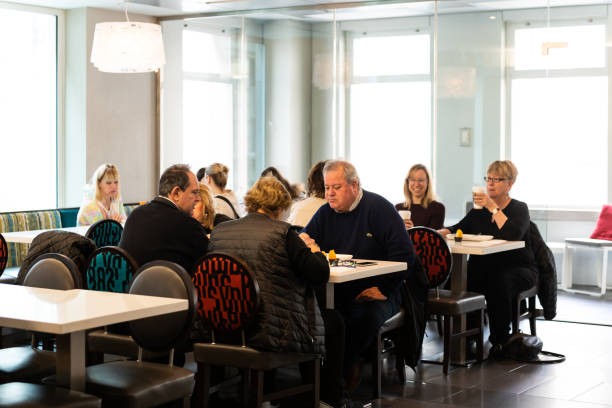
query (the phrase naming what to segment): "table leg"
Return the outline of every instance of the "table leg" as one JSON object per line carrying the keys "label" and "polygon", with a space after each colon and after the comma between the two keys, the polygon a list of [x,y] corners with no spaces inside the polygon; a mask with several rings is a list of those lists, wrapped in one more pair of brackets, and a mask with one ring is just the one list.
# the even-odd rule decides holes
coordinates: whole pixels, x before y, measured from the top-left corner
{"label": "table leg", "polygon": [[85,331],[79,331],[71,333],[57,336],[57,365],[56,369],[58,385],[68,386],[73,390],[84,392],[85,390]]}
{"label": "table leg", "polygon": [[[451,292],[454,294],[459,294],[467,290],[467,254],[453,254],[453,266],[451,274]],[[458,364],[466,364],[466,342],[465,337],[461,337],[456,341],[452,343],[452,362]],[[453,332],[465,331],[466,327],[466,315],[462,314],[453,318]]]}
{"label": "table leg", "polygon": [[334,309],[334,285],[335,284],[327,282],[329,283],[326,283],[325,303],[326,301],[325,307],[328,309]]}

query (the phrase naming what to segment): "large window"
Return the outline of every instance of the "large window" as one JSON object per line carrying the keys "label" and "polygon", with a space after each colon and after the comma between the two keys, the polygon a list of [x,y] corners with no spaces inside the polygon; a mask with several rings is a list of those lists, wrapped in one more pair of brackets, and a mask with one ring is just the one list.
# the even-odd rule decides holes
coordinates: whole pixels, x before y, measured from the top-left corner
{"label": "large window", "polygon": [[351,36],[350,49],[352,73],[350,82],[349,139],[350,159],[358,168],[363,186],[384,196],[393,202],[403,201],[402,188],[404,179],[411,164],[422,163],[429,167],[431,160],[431,90],[430,67],[430,36],[426,34],[400,34],[375,36],[367,33]]}
{"label": "large window", "polygon": [[0,202],[0,211],[8,211],[53,208],[57,203],[57,68],[57,16],[0,7],[0,118],[0,143],[2,155],[0,162],[0,186],[3,192]]}
{"label": "large window", "polygon": [[513,43],[513,65],[510,70],[511,88],[510,115],[511,157],[519,169],[521,182],[516,185],[515,196],[522,197],[533,206],[576,208],[581,207],[598,207],[607,202],[608,108],[608,81],[606,63],[606,29],[604,24],[587,23],[580,25],[545,27],[512,26],[510,39]]}
{"label": "large window", "polygon": [[227,187],[236,191],[240,197],[255,180],[263,167],[264,153],[262,112],[257,110],[261,108],[265,82],[258,80],[264,67],[263,44],[248,39],[243,27],[229,25],[225,27],[191,24],[182,31],[182,151],[178,160],[190,164],[194,171],[217,161],[226,165],[231,169]]}

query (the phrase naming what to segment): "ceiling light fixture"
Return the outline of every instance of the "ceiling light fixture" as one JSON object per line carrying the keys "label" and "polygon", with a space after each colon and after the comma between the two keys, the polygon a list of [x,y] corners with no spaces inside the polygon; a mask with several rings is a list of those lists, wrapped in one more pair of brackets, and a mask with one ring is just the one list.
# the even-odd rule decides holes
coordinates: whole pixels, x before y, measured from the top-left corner
{"label": "ceiling light fixture", "polygon": [[137,22],[130,22],[127,11],[128,2],[126,0],[125,9],[126,22],[110,22],[96,23],[90,62],[102,72],[121,73],[155,72],[166,63],[160,24],[156,24]]}

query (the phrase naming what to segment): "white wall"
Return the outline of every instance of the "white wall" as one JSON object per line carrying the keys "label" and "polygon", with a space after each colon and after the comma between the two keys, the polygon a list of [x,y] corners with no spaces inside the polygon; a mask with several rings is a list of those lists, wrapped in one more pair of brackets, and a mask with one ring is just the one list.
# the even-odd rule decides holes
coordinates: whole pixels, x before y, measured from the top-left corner
{"label": "white wall", "polygon": [[[121,176],[121,189],[124,202],[135,202],[151,199],[156,189],[158,176],[157,168],[158,158],[156,127],[157,87],[154,73],[125,74],[100,73],[89,61],[95,23],[107,21],[124,21],[124,13],[98,9],[88,8],[71,10],[67,16],[68,37],[66,63],[67,80],[65,128],[66,202],[59,204],[65,206],[78,206],[81,200],[80,191],[83,185],[100,164],[109,162],[118,166]],[[155,22],[151,16],[129,15],[132,21]]]}

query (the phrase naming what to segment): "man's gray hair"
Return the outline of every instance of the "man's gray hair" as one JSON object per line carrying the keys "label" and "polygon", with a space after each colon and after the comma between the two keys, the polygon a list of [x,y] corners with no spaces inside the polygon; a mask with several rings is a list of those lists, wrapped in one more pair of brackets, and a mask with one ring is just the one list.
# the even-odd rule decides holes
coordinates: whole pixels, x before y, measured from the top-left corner
{"label": "man's gray hair", "polygon": [[352,184],[355,180],[357,182],[357,186],[360,187],[360,180],[356,169],[350,162],[341,160],[328,160],[325,165],[323,169],[324,176],[328,171],[332,171],[342,168],[345,180],[348,184]]}
{"label": "man's gray hair", "polygon": [[163,173],[160,178],[158,192],[160,196],[168,197],[174,187],[178,186],[184,192],[188,187],[190,182],[188,173],[191,171],[189,165],[181,164],[175,164],[166,169]]}

